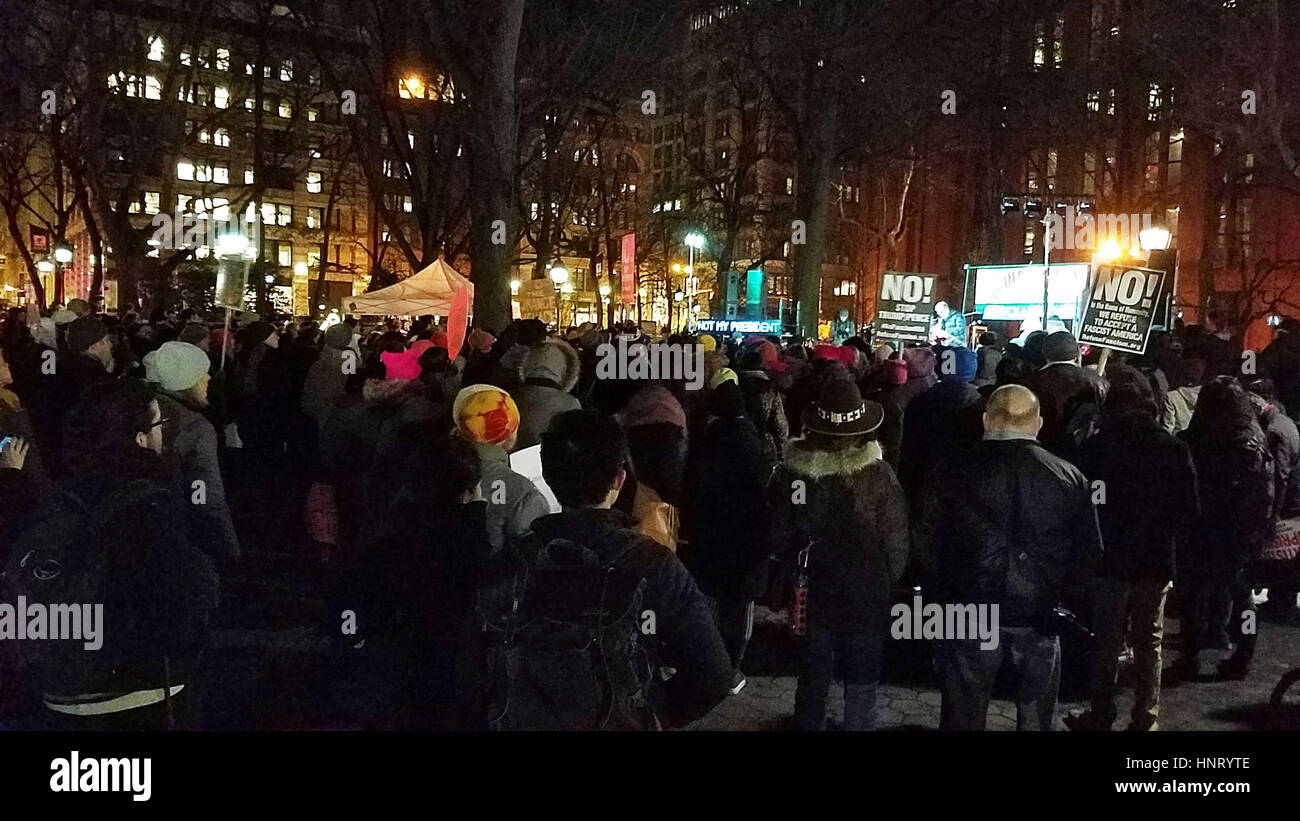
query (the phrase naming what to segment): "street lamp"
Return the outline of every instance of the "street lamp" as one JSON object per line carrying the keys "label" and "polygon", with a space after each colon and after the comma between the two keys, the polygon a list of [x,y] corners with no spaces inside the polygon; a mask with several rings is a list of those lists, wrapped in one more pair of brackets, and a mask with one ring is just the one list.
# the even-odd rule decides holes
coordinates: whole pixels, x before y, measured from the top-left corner
{"label": "street lamp", "polygon": [[1097,250],[1096,255],[1097,259],[1103,262],[1112,262],[1121,256],[1122,252],[1117,241],[1112,238],[1103,243]]}
{"label": "street lamp", "polygon": [[684,308],[681,304],[684,297],[684,292],[680,289],[679,289],[673,293],[674,309],[678,316],[681,324],[684,324]]}
{"label": "street lamp", "polygon": [[518,295],[520,290],[521,284],[519,280],[512,280],[510,284],[511,291],[512,295]]}
{"label": "street lamp", "polygon": [[52,273],[55,269],[55,265],[48,260],[41,260],[36,263],[36,267],[39,272],[44,273]]}
{"label": "street lamp", "polygon": [[556,328],[558,332],[561,327],[561,291],[569,276],[568,271],[558,259],[549,272],[549,276],[555,286],[556,309],[557,313],[556,322]]}
{"label": "street lamp", "polygon": [[1158,250],[1168,250],[1171,239],[1171,235],[1167,228],[1157,226],[1151,226],[1139,232],[1139,241],[1142,249],[1149,251]]}
{"label": "street lamp", "polygon": [[73,259],[73,252],[68,246],[60,244],[54,249],[54,257],[57,263],[62,264],[69,264]]}

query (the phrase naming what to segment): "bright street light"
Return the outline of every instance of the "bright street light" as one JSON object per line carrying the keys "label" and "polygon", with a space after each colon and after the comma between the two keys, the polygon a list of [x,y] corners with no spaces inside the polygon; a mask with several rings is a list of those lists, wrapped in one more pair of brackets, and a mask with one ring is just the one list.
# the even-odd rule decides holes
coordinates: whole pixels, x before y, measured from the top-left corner
{"label": "bright street light", "polygon": [[43,273],[49,273],[55,270],[54,264],[47,260],[41,260],[36,263],[37,270]]}
{"label": "bright street light", "polygon": [[1156,250],[1165,250],[1169,248],[1171,237],[1170,232],[1165,228],[1157,226],[1151,226],[1139,232],[1139,240],[1142,248],[1147,251]]}
{"label": "bright street light", "polygon": [[521,285],[520,280],[512,280],[510,284],[512,294],[517,295],[519,292]]}
{"label": "bright street light", "polygon": [[57,263],[65,264],[70,263],[73,259],[73,253],[71,249],[64,245],[58,245],[54,251],[54,257]]}
{"label": "bright street light", "polygon": [[1103,243],[1098,249],[1096,253],[1097,259],[1103,262],[1111,262],[1119,258],[1123,254],[1117,242],[1113,238]]}
{"label": "bright street light", "polygon": [[218,236],[217,245],[217,251],[219,256],[238,256],[244,254],[247,250],[249,245],[247,237],[238,233],[229,233]]}
{"label": "bright street light", "polygon": [[554,284],[559,286],[566,282],[569,276],[569,272],[564,268],[562,264],[557,263],[549,270],[549,275]]}
{"label": "bright street light", "polygon": [[608,298],[610,295],[612,290],[610,285],[606,283],[602,283],[599,287],[599,292],[601,297]]}
{"label": "bright street light", "polygon": [[703,235],[696,232],[691,232],[686,235],[684,242],[687,246],[699,251],[703,246],[705,242]]}

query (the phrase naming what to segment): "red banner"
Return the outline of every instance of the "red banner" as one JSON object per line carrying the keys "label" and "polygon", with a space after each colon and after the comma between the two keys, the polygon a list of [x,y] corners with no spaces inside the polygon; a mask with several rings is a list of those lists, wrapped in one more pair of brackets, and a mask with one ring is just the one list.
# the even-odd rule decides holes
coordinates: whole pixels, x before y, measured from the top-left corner
{"label": "red banner", "polygon": [[636,302],[637,282],[636,252],[635,233],[629,233],[623,236],[622,243],[621,268],[622,300],[626,305]]}

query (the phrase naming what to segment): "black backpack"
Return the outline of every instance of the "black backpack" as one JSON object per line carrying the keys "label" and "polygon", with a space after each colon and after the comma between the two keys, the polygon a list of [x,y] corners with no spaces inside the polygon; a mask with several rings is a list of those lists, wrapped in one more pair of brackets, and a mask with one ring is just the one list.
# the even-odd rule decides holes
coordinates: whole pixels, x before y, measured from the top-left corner
{"label": "black backpack", "polygon": [[[540,549],[534,562],[517,572],[507,589],[498,589],[498,595],[480,593],[479,610],[488,639],[487,662],[488,725],[495,730],[630,730],[658,728],[658,722],[646,700],[654,669],[650,651],[641,635],[642,604],[646,581],[641,575],[612,567],[634,542],[630,542],[612,559],[603,563],[592,549],[557,538]],[[625,531],[613,537],[629,539]]]}
{"label": "black backpack", "polygon": [[[70,604],[103,603],[110,591],[104,589],[109,564],[107,532],[121,526],[120,517],[129,510],[157,499],[165,499],[166,491],[146,480],[134,480],[102,503],[89,504],[67,489],[56,489],[16,540],[9,561],[0,578],[0,590],[9,598],[24,596],[28,602],[44,604]],[[40,675],[53,674],[65,681],[75,678],[92,660],[80,641],[35,641],[26,643],[18,661]],[[113,626],[119,630],[136,626],[118,618]],[[98,652],[108,656],[112,651],[106,647]],[[106,632],[106,625],[100,624],[100,630]]]}

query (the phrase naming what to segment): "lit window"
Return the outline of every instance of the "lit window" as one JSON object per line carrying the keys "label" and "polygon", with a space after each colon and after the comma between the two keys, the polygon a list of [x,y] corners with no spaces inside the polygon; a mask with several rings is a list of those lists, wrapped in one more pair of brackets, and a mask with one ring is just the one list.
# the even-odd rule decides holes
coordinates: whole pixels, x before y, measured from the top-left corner
{"label": "lit window", "polygon": [[254,172],[252,168],[246,168],[244,171],[244,182],[246,185],[250,185],[254,184],[255,176]]}
{"label": "lit window", "polygon": [[538,219],[540,210],[538,202],[531,202],[530,205],[530,219],[534,220]]}
{"label": "lit window", "polygon": [[161,36],[155,35],[148,38],[148,59],[157,62],[161,62],[164,58],[164,43]]}
{"label": "lit window", "polygon": [[142,212],[142,203],[138,199],[129,203],[128,208],[128,213],[133,214],[138,214]]}
{"label": "lit window", "polygon": [[415,147],[415,136],[413,132],[408,132],[408,143],[413,150]]}
{"label": "lit window", "polygon": [[306,176],[306,191],[309,193],[321,193],[322,189],[322,180],[320,172],[308,172]]}
{"label": "lit window", "polygon": [[306,116],[308,122],[315,122],[319,121],[320,111],[319,107],[312,106],[307,109]]}
{"label": "lit window", "polygon": [[407,213],[411,213],[413,210],[413,198],[408,195],[402,197],[402,210]]}
{"label": "lit window", "polygon": [[150,192],[146,191],[144,194],[144,201],[145,213],[150,214],[156,214],[160,213],[160,192]]}
{"label": "lit window", "polygon": [[287,226],[292,224],[292,206],[289,204],[276,204],[276,224],[280,226]]}
{"label": "lit window", "polygon": [[229,168],[227,164],[216,164],[213,168],[213,182],[221,184],[229,184]]}
{"label": "lit window", "polygon": [[315,207],[308,207],[306,222],[306,227],[310,229],[319,229],[323,227],[323,209]]}
{"label": "lit window", "polygon": [[205,127],[199,130],[198,141],[202,144],[209,144],[211,141],[211,137],[210,132]]}
{"label": "lit window", "polygon": [[278,115],[283,118],[288,118],[292,117],[292,107],[290,101],[286,100],[281,100],[278,107]]}
{"label": "lit window", "polygon": [[152,100],[161,100],[162,92],[162,87],[158,77],[151,75],[145,77],[145,98]]}
{"label": "lit window", "polygon": [[216,58],[215,63],[215,68],[220,71],[230,71],[230,50],[222,47],[217,47],[215,51]]}
{"label": "lit window", "polygon": [[225,109],[229,107],[230,103],[230,97],[228,89],[223,86],[216,86],[214,92],[213,101],[216,108],[221,109]]}
{"label": "lit window", "polygon": [[265,202],[260,205],[261,218],[262,222],[268,224],[275,224],[276,220],[276,208],[274,204]]}
{"label": "lit window", "polygon": [[254,111],[255,107],[255,101],[253,97],[247,97],[244,102],[244,106],[247,111]]}
{"label": "lit window", "polygon": [[194,164],[183,160],[177,162],[177,179],[192,181],[195,179],[195,168]]}
{"label": "lit window", "polygon": [[230,141],[229,131],[225,128],[217,128],[214,133],[212,141],[213,145],[220,147],[229,147]]}
{"label": "lit window", "polygon": [[188,66],[192,65],[191,53],[187,50],[182,50],[179,54],[179,61],[181,65]]}
{"label": "lit window", "polygon": [[286,59],[281,62],[280,67],[280,79],[285,82],[292,81],[294,76],[292,60]]}
{"label": "lit window", "polygon": [[289,243],[279,243],[277,250],[277,261],[280,266],[287,267],[292,265],[292,245]]}
{"label": "lit window", "polygon": [[785,193],[788,195],[793,195],[794,186],[793,177],[787,177],[785,183]]}

